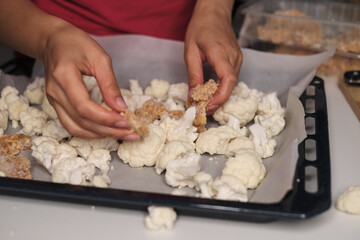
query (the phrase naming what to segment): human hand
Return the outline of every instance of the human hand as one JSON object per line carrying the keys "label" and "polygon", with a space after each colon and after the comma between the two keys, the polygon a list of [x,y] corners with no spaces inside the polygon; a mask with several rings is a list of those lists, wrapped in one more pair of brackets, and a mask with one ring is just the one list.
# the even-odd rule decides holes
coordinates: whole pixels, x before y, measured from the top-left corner
{"label": "human hand", "polygon": [[200,84],[204,83],[203,74],[203,70],[202,63],[208,62],[217,74],[219,86],[218,90],[209,104],[207,110],[208,114],[212,114],[219,107],[227,101],[237,81],[242,61],[242,54],[235,35],[231,25],[231,13],[233,0],[198,0],[192,17],[187,29],[185,40],[185,61],[188,69],[189,89],[189,95],[191,95],[191,89]]}
{"label": "human hand", "polygon": [[[46,43],[44,48],[41,52],[45,67],[46,91],[48,99],[57,112],[59,119],[62,124],[72,136],[76,136],[90,138],[98,138],[108,136],[129,140],[138,140],[138,135],[130,130],[129,123],[119,112],[123,112],[127,107],[122,97],[114,75],[110,57],[104,51],[88,34],[77,28],[68,24],[54,31],[46,37]],[[109,111],[92,101],[82,80],[82,74],[94,76],[97,81],[105,102],[113,111]]]}

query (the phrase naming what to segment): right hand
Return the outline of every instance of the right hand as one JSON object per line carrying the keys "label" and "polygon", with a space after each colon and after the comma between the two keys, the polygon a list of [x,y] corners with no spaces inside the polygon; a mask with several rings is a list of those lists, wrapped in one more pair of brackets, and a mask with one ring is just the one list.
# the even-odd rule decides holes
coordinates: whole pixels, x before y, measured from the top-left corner
{"label": "right hand", "polygon": [[[114,75],[111,59],[96,41],[91,38],[88,34],[77,28],[72,25],[68,24],[52,32],[46,39],[45,47],[41,51],[45,67],[46,91],[48,99],[57,112],[60,122],[72,136],[91,138],[99,138],[107,136],[128,140],[138,140],[138,135],[130,130],[129,123],[119,112],[123,112],[127,107],[122,97]],[[92,101],[86,88],[82,80],[82,74],[94,76],[97,81],[105,102],[113,111],[109,111]]]}

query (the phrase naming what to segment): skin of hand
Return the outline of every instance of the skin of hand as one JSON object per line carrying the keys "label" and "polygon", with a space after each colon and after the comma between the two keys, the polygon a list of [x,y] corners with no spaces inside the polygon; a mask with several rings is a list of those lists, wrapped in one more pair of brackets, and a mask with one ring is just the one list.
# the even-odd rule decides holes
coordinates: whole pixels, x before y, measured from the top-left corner
{"label": "skin of hand", "polygon": [[[111,59],[97,43],[86,33],[69,24],[59,29],[48,37],[46,46],[43,51],[43,57],[45,69],[46,89],[48,99],[58,113],[59,119],[63,125],[71,135],[92,138],[96,138],[108,136],[130,140],[136,140],[138,136],[129,130],[129,123],[118,112],[124,111],[127,107],[123,100],[113,72]],[[92,101],[82,80],[82,74],[90,75],[96,78],[105,102],[113,111],[109,111]]]}
{"label": "skin of hand", "polygon": [[219,86],[218,90],[209,104],[207,110],[207,114],[212,114],[223,104],[227,101],[231,93],[237,82],[242,60],[242,54],[235,35],[231,25],[231,13],[234,2],[233,0],[198,0],[195,7],[193,14],[188,26],[185,38],[185,50],[184,54],[188,72],[189,96],[189,100],[192,101],[191,97],[192,89],[198,85],[204,83],[203,74],[203,63],[208,62],[212,67],[218,76],[218,80]]}
{"label": "skin of hand", "polygon": [[[38,8],[28,0],[0,0],[0,42],[24,54],[34,58],[43,60],[45,66],[46,90],[48,99],[55,109],[61,122],[71,135],[80,137],[95,138],[110,136],[127,140],[135,140],[139,139],[138,135],[130,130],[129,123],[119,112],[124,111],[127,107],[123,100],[112,69],[111,59],[101,47],[87,34],[64,20],[48,14]],[[90,100],[90,97],[82,80],[82,74],[91,75],[96,78],[105,102],[113,111],[107,110]]]}

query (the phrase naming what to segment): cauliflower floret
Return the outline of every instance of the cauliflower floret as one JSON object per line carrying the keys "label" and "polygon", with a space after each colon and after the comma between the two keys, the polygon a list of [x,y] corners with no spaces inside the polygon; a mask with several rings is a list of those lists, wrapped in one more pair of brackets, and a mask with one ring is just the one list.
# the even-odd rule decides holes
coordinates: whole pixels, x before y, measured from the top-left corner
{"label": "cauliflower floret", "polygon": [[130,90],[132,95],[142,95],[144,94],[143,91],[142,87],[139,84],[138,80],[131,79],[129,80],[130,86]]}
{"label": "cauliflower floret", "polygon": [[138,168],[144,166],[154,166],[156,160],[158,156],[162,150],[165,144],[166,138],[165,131],[159,126],[150,123],[149,128],[149,135],[141,140],[135,142],[125,141],[121,144],[119,146],[117,153],[119,157],[124,163],[128,163],[132,167],[136,167]]}
{"label": "cauliflower floret", "polygon": [[210,154],[210,155],[217,154],[225,154],[229,143],[231,140],[237,137],[237,132],[233,129],[227,126],[219,126],[221,127],[214,128],[210,128],[204,132],[200,133],[198,138],[196,142],[196,151],[198,154],[202,154],[206,152]]}
{"label": "cauliflower floret", "polygon": [[248,200],[247,193],[247,189],[246,187],[240,179],[234,176],[225,174],[221,176],[216,178],[213,184],[213,188],[216,192],[216,196],[215,197],[216,199],[225,200],[231,200],[243,202],[247,202]]}
{"label": "cauliflower floret", "polygon": [[117,139],[110,137],[104,137],[106,138],[94,139],[86,139],[86,140],[91,146],[93,150],[100,149],[106,149],[110,151],[114,151],[118,150],[119,144],[117,140]]}
{"label": "cauliflower floret", "polygon": [[62,183],[67,183],[77,185],[89,185],[92,179],[95,174],[95,166],[91,163],[85,162],[87,161],[80,157],[70,158],[62,159],[56,166],[53,170],[52,179],[53,182]]}
{"label": "cauliflower floret", "polygon": [[176,189],[174,189],[171,193],[171,195],[182,196],[186,196],[188,195],[186,191],[182,189],[178,188]]}
{"label": "cauliflower floret", "polygon": [[268,138],[270,138],[277,135],[284,129],[285,125],[285,121],[284,117],[280,114],[276,112],[272,115],[259,115],[255,116],[255,123],[259,123],[262,126],[266,128],[267,128],[267,134]]}
{"label": "cauliflower floret", "polygon": [[31,104],[41,104],[43,101],[44,96],[45,98],[45,78],[43,77],[36,77],[34,81],[33,82],[29,84],[24,92],[24,96],[28,99]]}
{"label": "cauliflower floret", "polygon": [[43,102],[41,106],[43,111],[47,114],[48,114],[49,118],[53,120],[58,118],[57,114],[55,110],[48,100],[47,97],[44,97]]}
{"label": "cauliflower floret", "polygon": [[2,98],[0,98],[0,111],[7,111],[8,107],[4,99]]}
{"label": "cauliflower floret", "polygon": [[263,158],[271,157],[274,153],[275,152],[276,142],[274,139],[270,139],[267,137],[267,133],[266,128],[257,123],[255,123],[249,127],[250,133],[250,138],[253,142],[255,146],[255,151]]}
{"label": "cauliflower floret", "polygon": [[151,96],[143,95],[131,95],[131,92],[128,93],[122,90],[122,95],[125,102],[129,109],[134,112],[137,109],[141,108],[144,104],[144,103],[152,98]]}
{"label": "cauliflower floret", "polygon": [[264,95],[264,93],[256,89],[252,89],[247,86],[244,82],[239,82],[235,88],[234,89],[232,93],[232,95],[241,95],[245,97],[252,96],[256,98],[260,101]]}
{"label": "cauliflower floret", "polygon": [[87,157],[87,162],[94,164],[98,169],[100,169],[103,174],[107,174],[110,168],[109,164],[111,160],[111,158],[110,151],[106,149],[97,149],[93,151],[92,151],[88,158]]}
{"label": "cauliflower floret", "polygon": [[59,144],[56,150],[56,154],[52,159],[50,168],[48,169],[50,173],[52,173],[54,168],[64,159],[75,159],[77,156],[77,150],[67,143],[62,143],[60,144]]}
{"label": "cauliflower floret", "polygon": [[338,210],[352,214],[360,214],[360,185],[356,186],[351,186],[338,198],[336,203],[336,207]]}
{"label": "cauliflower floret", "polygon": [[165,102],[164,104],[166,108],[168,111],[172,111],[177,110],[185,112],[185,104],[182,102],[175,102],[174,99],[170,98],[168,98]]}
{"label": "cauliflower floret", "polygon": [[187,101],[188,95],[188,84],[184,82],[183,83],[171,84],[169,88],[168,97],[168,98],[172,98],[175,100],[177,100],[185,103]]}
{"label": "cauliflower floret", "polygon": [[43,166],[48,170],[49,170],[52,165],[52,161],[53,159],[57,153],[57,149],[59,145],[58,141],[52,138],[48,137],[36,137],[32,142],[32,148],[31,146],[32,151],[31,155],[35,158],[36,161]]}
{"label": "cauliflower floret", "polygon": [[194,150],[194,145],[189,142],[179,141],[173,141],[166,143],[166,144],[164,148],[159,155],[156,161],[155,168],[157,174],[161,174],[164,169],[165,171],[167,163],[172,160],[176,159],[183,156],[186,153]]}
{"label": "cauliflower floret", "polygon": [[226,103],[223,105],[214,113],[213,118],[222,125],[226,125],[229,119],[229,115],[232,114],[240,120],[241,126],[245,125],[253,119],[257,110],[259,101],[256,97],[252,96],[245,97],[241,95],[231,95]]}
{"label": "cauliflower floret", "polygon": [[92,148],[90,144],[86,139],[75,137],[73,137],[68,143],[76,149],[78,153],[82,158],[87,159],[90,154],[92,150]]}
{"label": "cauliflower floret", "polygon": [[191,142],[189,143],[193,143],[196,139],[198,137],[197,128],[192,125],[196,115],[196,108],[194,107],[190,107],[192,108],[187,109],[185,113],[183,115],[179,120],[173,119],[168,116],[162,119],[159,125],[161,127],[165,130],[166,134],[166,141],[169,142],[177,140]]}
{"label": "cauliflower floret", "polygon": [[225,166],[222,172],[223,175],[231,175],[236,177],[240,179],[246,187],[252,189],[257,187],[264,177],[266,173],[266,170],[259,155],[255,151],[249,150],[242,150],[237,152],[236,156],[228,159],[225,164]]}
{"label": "cauliflower floret", "polygon": [[28,102],[27,101],[23,96],[19,96],[15,93],[19,92],[17,90],[15,91],[10,91],[6,96],[5,94],[4,100],[8,107],[9,117],[10,120],[12,120],[12,127],[15,128],[19,127],[18,121],[20,120],[20,112],[28,108],[29,106]]}
{"label": "cauliflower floret", "polygon": [[239,119],[237,119],[234,115],[230,114],[229,117],[229,119],[226,125],[227,126],[235,130],[237,134],[237,136],[247,136],[248,134],[248,130],[245,126],[241,127],[241,123]]}
{"label": "cauliflower floret", "polygon": [[208,173],[201,171],[202,172],[198,172],[194,177],[195,186],[197,191],[200,191],[200,194],[196,196],[198,196],[204,198],[212,198],[215,194],[214,190],[212,187],[213,183],[213,179],[211,175]]}
{"label": "cauliflower floret", "polygon": [[146,88],[145,91],[145,95],[151,96],[157,99],[164,100],[167,98],[168,93],[170,86],[169,82],[162,80],[157,79],[153,79],[151,82],[151,85]]}
{"label": "cauliflower floret", "polygon": [[[16,88],[8,85],[9,86],[5,86],[1,92],[1,98],[4,99],[6,103],[9,103],[9,99],[7,100],[6,101],[5,99],[7,95],[12,96],[18,96],[19,92]],[[10,94],[12,95],[9,95]]]}
{"label": "cauliflower floret", "polygon": [[0,111],[0,135],[3,135],[7,128],[8,124],[8,115],[9,115],[7,111]]}
{"label": "cauliflower floret", "polygon": [[168,229],[168,230],[172,229],[177,217],[176,213],[173,208],[168,207],[154,206],[149,206],[148,209],[149,214],[146,216],[145,221],[146,227],[150,230],[155,230]]}
{"label": "cauliflower floret", "polygon": [[45,126],[43,127],[41,131],[43,136],[51,137],[57,140],[58,141],[60,141],[65,138],[69,138],[70,136],[70,135],[67,131],[62,125],[59,120],[60,119],[54,119],[56,120],[51,120],[47,122]]}
{"label": "cauliflower floret", "polygon": [[89,93],[95,86],[98,86],[96,78],[94,76],[82,75],[82,79]]}
{"label": "cauliflower floret", "polygon": [[285,109],[281,107],[281,105],[276,92],[271,92],[266,94],[265,94],[262,99],[259,103],[258,105],[257,112],[260,115],[272,115],[276,113],[281,114],[279,115],[284,116],[285,114]]}
{"label": "cauliflower floret", "polygon": [[108,183],[106,179],[105,180],[104,176],[100,175],[95,175],[92,180],[91,183],[93,186],[102,188],[106,188],[108,187]]}
{"label": "cauliflower floret", "polygon": [[225,154],[228,158],[229,157],[235,156],[238,151],[243,150],[248,150],[246,149],[254,150],[255,148],[253,141],[250,138],[241,136],[234,139],[228,144]]}
{"label": "cauliflower floret", "polygon": [[187,153],[184,157],[169,161],[166,168],[165,179],[168,185],[175,187],[184,187],[188,186],[190,188],[195,188],[195,183],[193,178],[198,171],[199,173],[200,167],[200,155],[193,153]]}
{"label": "cauliflower floret", "polygon": [[19,117],[20,117],[20,121],[22,125],[23,126],[22,131],[25,135],[32,135],[41,134],[42,130],[42,129],[45,125],[47,121],[47,117],[48,117],[46,113],[36,108],[33,107],[29,107],[22,111],[21,110]]}

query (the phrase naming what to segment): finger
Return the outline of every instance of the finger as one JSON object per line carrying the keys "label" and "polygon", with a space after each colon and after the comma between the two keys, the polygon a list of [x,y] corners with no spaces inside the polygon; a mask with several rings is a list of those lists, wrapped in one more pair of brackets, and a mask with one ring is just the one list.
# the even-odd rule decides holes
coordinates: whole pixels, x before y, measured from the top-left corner
{"label": "finger", "polygon": [[55,100],[50,97],[49,96],[49,100],[54,107],[57,112],[59,116],[59,119],[63,125],[68,131],[72,136],[77,136],[93,138],[100,138],[104,137],[109,136],[119,139],[131,140],[135,140],[139,139],[139,136],[131,130],[106,127],[87,121],[84,125],[85,127],[80,126],[77,122],[73,120],[66,110]]}
{"label": "finger", "polygon": [[214,70],[218,76],[219,87],[212,100],[208,106],[208,112],[211,113],[215,111],[219,107],[227,101],[232,92],[235,85],[237,81],[237,75],[236,71],[229,58],[225,52],[221,50],[214,49],[209,51],[208,59]]}
{"label": "finger", "polygon": [[56,111],[60,121],[63,127],[68,131],[71,136],[81,137],[90,138],[101,138],[102,136],[93,132],[87,130],[81,127],[74,121],[72,119],[62,107],[51,98],[49,98],[49,101]]}
{"label": "finger", "polygon": [[203,75],[202,58],[200,51],[196,45],[194,44],[189,44],[189,45],[185,47],[185,62],[187,66],[188,77],[189,93],[188,97],[189,101],[192,101],[191,95],[192,93],[192,89],[198,85],[204,83]]}
{"label": "finger", "polygon": [[63,107],[65,108],[68,113],[80,123],[82,120],[87,119],[98,124],[110,127],[129,127],[128,121],[122,116],[116,112],[110,111],[100,106],[91,100],[86,88],[84,84],[81,79],[81,75],[79,71],[73,68],[67,68],[67,74],[63,75],[57,75],[53,77],[57,78],[62,80],[54,80],[59,85],[61,89],[49,89],[48,92],[51,96],[58,96],[54,98],[60,103],[64,103]]}
{"label": "finger", "polygon": [[116,80],[114,74],[111,58],[106,55],[100,58],[97,62],[98,63],[94,66],[94,70],[93,74],[97,81],[103,97],[106,104],[112,109],[118,112],[122,112],[126,110],[127,106],[122,97]]}
{"label": "finger", "polygon": [[67,98],[62,91],[63,90],[59,88],[57,92],[57,94],[56,98],[49,96],[50,97],[48,98],[53,100],[51,101],[59,106],[64,106],[61,108],[63,108],[68,116],[82,128],[102,136],[112,136],[118,138],[123,138],[128,135],[133,134],[135,134],[129,128],[128,122],[127,121],[123,123],[125,125],[121,126],[117,126],[117,128],[105,126],[92,121],[85,118],[82,118],[78,116],[76,111],[72,108],[70,103]]}

